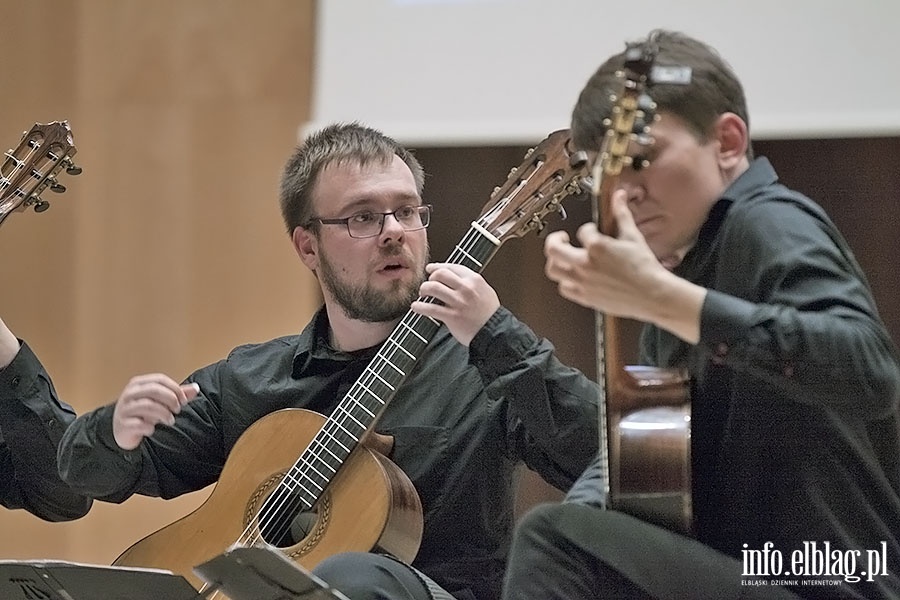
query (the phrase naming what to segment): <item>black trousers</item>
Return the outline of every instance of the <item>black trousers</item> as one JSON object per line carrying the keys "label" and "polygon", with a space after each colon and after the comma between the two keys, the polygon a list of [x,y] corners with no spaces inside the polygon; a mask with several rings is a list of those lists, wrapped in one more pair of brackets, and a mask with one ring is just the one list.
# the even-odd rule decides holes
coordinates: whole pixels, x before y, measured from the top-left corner
{"label": "black trousers", "polygon": [[795,600],[800,598],[786,589],[775,587],[754,587],[742,585],[742,566],[740,562],[694,540],[652,525],[622,513],[574,503],[540,505],[526,515],[517,527],[507,572],[504,593],[504,600],[576,600],[617,599],[640,600]]}
{"label": "black trousers", "polygon": [[366,552],[346,552],[329,557],[317,565],[313,573],[352,600],[453,600],[452,596],[419,571],[399,561],[384,555]]}

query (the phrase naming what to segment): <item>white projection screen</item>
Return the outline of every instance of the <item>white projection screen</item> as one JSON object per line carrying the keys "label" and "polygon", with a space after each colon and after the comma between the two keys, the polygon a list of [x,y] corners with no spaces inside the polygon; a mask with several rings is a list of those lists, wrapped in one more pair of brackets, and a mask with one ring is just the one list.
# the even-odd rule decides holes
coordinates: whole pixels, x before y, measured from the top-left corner
{"label": "white projection screen", "polygon": [[746,87],[754,139],[768,139],[889,136],[900,134],[900,0],[761,0],[734,2],[727,0],[649,0],[625,2],[602,0],[319,0],[317,7],[316,55],[312,122],[300,126],[300,134],[330,122],[357,120],[379,128],[408,145],[427,146],[528,144],[567,124],[579,89],[603,58],[659,27],[684,31],[717,47],[740,76]]}

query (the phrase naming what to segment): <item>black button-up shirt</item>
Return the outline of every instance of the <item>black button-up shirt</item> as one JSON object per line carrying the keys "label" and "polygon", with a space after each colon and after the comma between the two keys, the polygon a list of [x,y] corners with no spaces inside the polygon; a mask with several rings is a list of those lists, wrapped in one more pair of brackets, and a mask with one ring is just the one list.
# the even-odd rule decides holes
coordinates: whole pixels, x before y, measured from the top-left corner
{"label": "black button-up shirt", "polygon": [[[900,592],[896,563],[900,555],[900,378],[896,350],[880,320],[864,276],[847,244],[819,205],[778,183],[776,172],[765,158],[759,158],[733,183],[712,210],[696,244],[675,273],[709,290],[702,310],[700,343],[691,346],[657,327],[646,327],[642,341],[642,363],[664,367],[687,367],[692,377],[692,481],[696,536],[703,542],[741,560],[744,548],[759,551],[768,541],[784,558],[787,571],[792,553],[813,542],[821,552],[826,542],[835,553],[861,552],[856,574],[866,569],[867,551],[887,553],[890,574],[832,587],[798,586],[792,591],[811,598],[897,598]],[[573,501],[599,504],[600,465],[594,464],[569,494]]]}
{"label": "black button-up shirt", "polygon": [[75,519],[87,513],[91,505],[91,500],[74,492],[59,478],[57,464],[57,447],[67,425],[75,419],[75,413],[71,407],[58,400],[50,378],[28,345],[22,341],[19,352],[10,364],[0,371],[0,504],[8,508],[24,508],[45,520],[56,521]]}
{"label": "black button-up shirt", "polygon": [[[411,478],[424,507],[424,535],[414,565],[453,593],[468,589],[480,600],[498,599],[513,522],[514,468],[523,462],[560,489],[567,489],[597,451],[597,384],[557,360],[551,343],[541,339],[503,307],[495,313],[466,349],[441,327],[418,364],[394,396],[377,422],[376,431],[395,437],[391,459]],[[121,502],[133,493],[171,497],[202,488],[217,480],[236,440],[252,424],[275,410],[291,407],[310,409],[328,416],[366,367],[377,349],[349,354],[329,348],[327,315],[322,309],[301,334],[237,348],[225,359],[195,372],[187,379],[200,384],[201,396],[187,404],[172,427],[162,426],[134,452],[121,452],[112,437],[112,406],[79,417],[63,440],[60,466],[67,480],[95,496]]]}

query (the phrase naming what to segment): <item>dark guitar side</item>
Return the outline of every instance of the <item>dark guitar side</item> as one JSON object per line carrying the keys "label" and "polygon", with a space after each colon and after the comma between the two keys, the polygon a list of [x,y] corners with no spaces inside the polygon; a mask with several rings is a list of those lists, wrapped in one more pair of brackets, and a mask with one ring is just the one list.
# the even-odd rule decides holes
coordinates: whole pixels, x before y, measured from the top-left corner
{"label": "dark guitar side", "polygon": [[691,534],[693,517],[691,475],[691,428],[690,381],[686,371],[629,365],[620,370],[611,396],[616,404],[610,407],[609,434],[611,467],[610,478],[612,504],[615,508],[656,524],[684,534]]}
{"label": "dark guitar side", "polygon": [[[261,539],[256,518],[263,503],[325,423],[326,417],[305,409],[284,409],[270,414],[253,424],[237,441],[209,498],[192,513],[137,542],[116,559],[113,565],[164,569],[182,575],[199,589],[203,582],[191,571],[194,567],[220,554],[237,542],[247,545],[245,531],[249,526],[252,540]],[[310,570],[330,555],[345,551],[367,551],[380,548],[406,561],[412,561],[418,550],[423,528],[422,509],[418,495],[408,477],[393,463],[382,455],[360,445],[350,455],[316,506],[317,519],[309,534],[295,545],[280,549],[293,560]]]}

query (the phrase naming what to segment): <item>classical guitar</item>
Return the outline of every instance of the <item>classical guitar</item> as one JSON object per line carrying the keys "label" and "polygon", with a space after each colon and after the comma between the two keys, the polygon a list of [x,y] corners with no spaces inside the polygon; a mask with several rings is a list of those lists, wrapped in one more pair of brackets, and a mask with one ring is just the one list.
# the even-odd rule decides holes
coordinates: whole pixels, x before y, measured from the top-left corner
{"label": "classical guitar", "polygon": [[[115,561],[116,565],[162,568],[183,575],[195,585],[199,583],[191,569],[235,545],[277,547],[291,559],[309,570],[327,557],[342,551],[384,550],[408,562],[417,554],[423,529],[422,511],[418,494],[405,474],[391,461],[360,443],[416,364],[440,326],[438,322],[411,312],[405,315],[329,418],[304,409],[284,409],[267,415],[248,428],[237,441],[209,498],[196,511],[137,542]],[[562,211],[561,200],[584,189],[588,165],[587,155],[569,152],[569,130],[559,130],[540,142],[493,194],[447,261],[481,272],[504,241],[544,228],[546,215]]]}
{"label": "classical guitar", "polygon": [[51,191],[61,193],[67,189],[56,179],[59,173],[64,167],[69,175],[79,175],[83,170],[72,161],[76,148],[68,121],[56,121],[45,124],[37,123],[24,133],[17,147],[6,152],[0,170],[0,226],[14,211],[23,211],[30,206],[37,212],[42,212],[50,206],[49,202],[41,198],[40,194],[49,187]]}
{"label": "classical guitar", "polygon": [[[597,312],[597,369],[601,392],[599,419],[601,461],[606,472],[608,506],[683,533],[690,533],[692,522],[689,379],[684,370],[624,365],[621,356],[622,343],[620,321]],[[652,144],[651,127],[654,105],[646,91],[655,56],[652,40],[628,47],[624,67],[619,74],[623,85],[615,98],[612,113],[605,123],[607,127],[600,151],[591,169],[595,217],[599,230],[608,235],[616,236],[616,227],[610,207],[611,197],[623,168],[631,167],[634,159],[628,152],[630,144],[647,145]]]}

